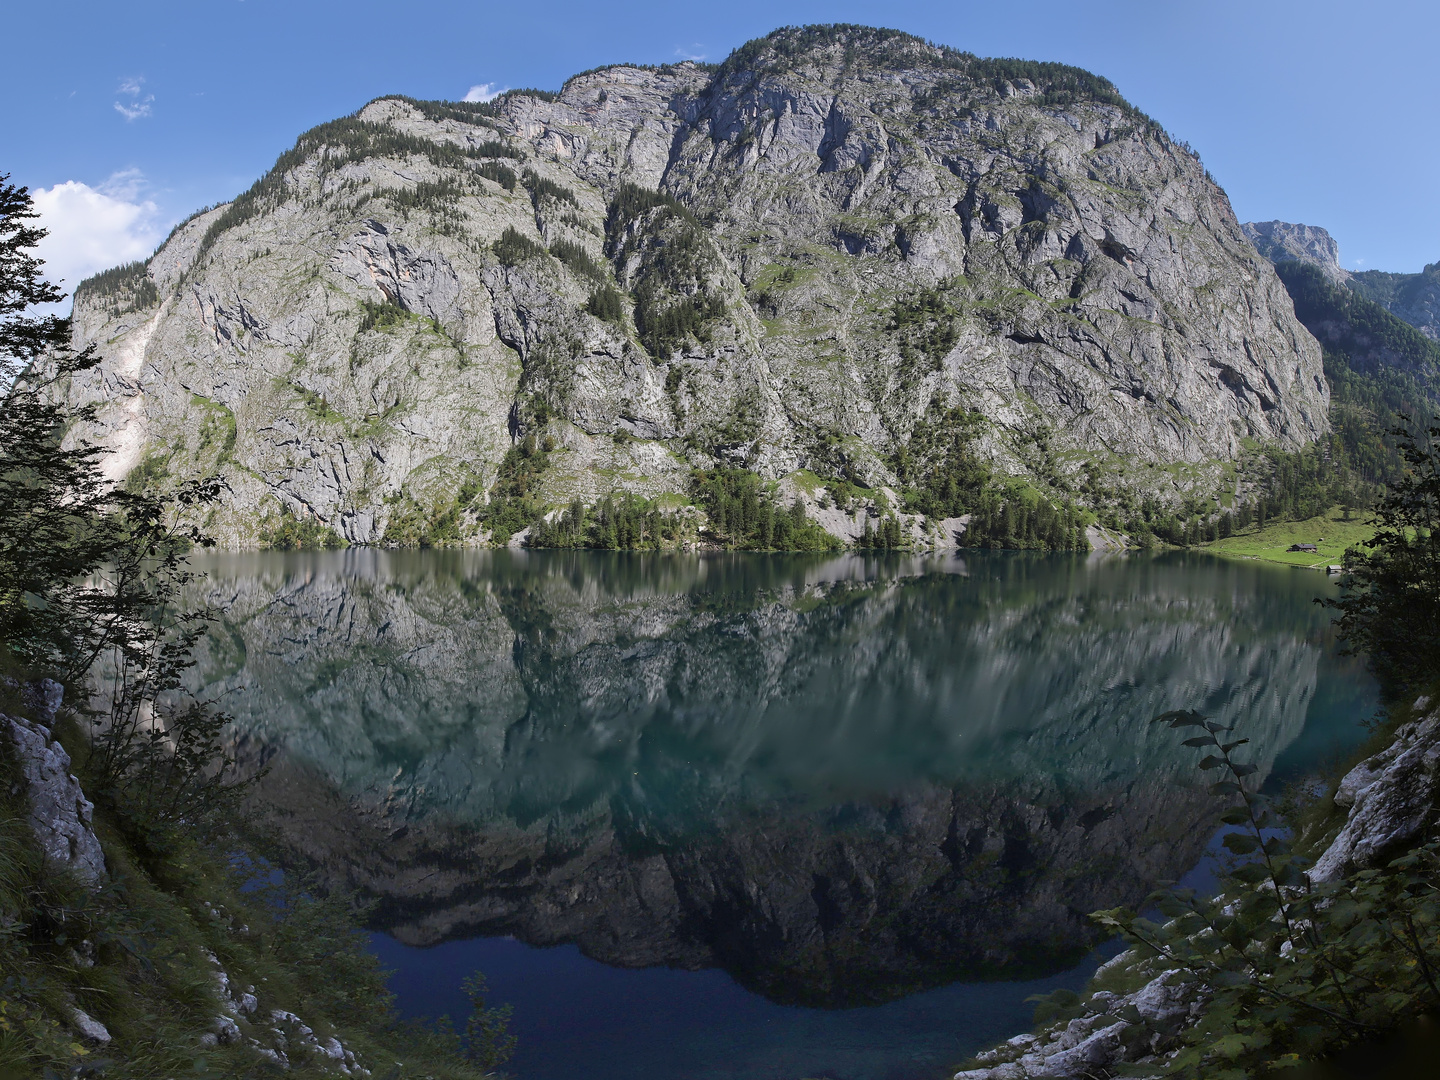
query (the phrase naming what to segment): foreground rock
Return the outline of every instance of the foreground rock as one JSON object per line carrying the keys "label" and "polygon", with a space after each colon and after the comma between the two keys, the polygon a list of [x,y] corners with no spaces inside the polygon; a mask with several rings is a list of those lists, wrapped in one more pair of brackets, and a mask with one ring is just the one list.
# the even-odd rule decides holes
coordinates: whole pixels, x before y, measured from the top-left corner
{"label": "foreground rock", "polygon": [[92,823],[93,805],[85,796],[77,778],[72,774],[70,757],[51,732],[62,697],[62,686],[48,679],[24,688],[34,720],[0,714],[0,737],[8,737],[14,751],[18,781],[29,807],[29,823],[43,853],[52,864],[69,870],[83,880],[94,885],[107,877],[104,856]]}
{"label": "foreground rock", "polygon": [[777,479],[801,470],[896,485],[896,461],[936,468],[929,422],[954,407],[979,410],[991,422],[981,448],[1000,468],[1059,491],[1133,489],[1175,504],[1184,492],[1213,496],[1247,440],[1297,449],[1327,430],[1328,396],[1318,346],[1298,321],[1272,267],[1251,248],[1221,190],[1195,158],[1094,75],[1057,65],[979,59],[887,30],[789,28],[741,48],[723,66],[611,67],[572,78],[556,98],[515,91],[489,106],[384,98],[305,135],[249,193],[184,224],[145,266],[93,280],[76,290],[76,344],[97,343],[105,362],[69,387],[71,403],[101,406],[92,436],[113,449],[111,474],[158,485],[218,471],[229,483],[226,509],[210,523],[228,545],[248,546],[286,510],[361,543],[380,540],[398,513],[435,514],[490,488],[504,453],[528,433],[555,443],[539,494],[555,504],[616,492],[685,492],[692,468],[736,463]]}
{"label": "foreground rock", "polygon": [[[1123,995],[1100,990],[1086,1001],[1087,1014],[1036,1035],[1024,1034],[975,1057],[982,1067],[954,1074],[957,1080],[1086,1080],[1118,1066],[1152,1063],[1159,1069],[1165,1055],[1176,1047],[1184,1027],[1203,1015],[1205,1000],[1193,986],[1170,985],[1175,973],[1162,972],[1136,950],[1127,950],[1097,970],[1095,980],[1102,983],[1109,972],[1124,969],[1156,972],[1140,990]],[[1342,780],[1334,797],[1337,805],[1348,810],[1346,822],[1309,872],[1314,881],[1331,881],[1347,873],[1383,865],[1386,860],[1434,835],[1437,813],[1435,798],[1440,757],[1440,708],[1436,709],[1397,730],[1392,745],[1356,766]],[[1416,712],[1423,712],[1431,703],[1425,697],[1416,702]]]}

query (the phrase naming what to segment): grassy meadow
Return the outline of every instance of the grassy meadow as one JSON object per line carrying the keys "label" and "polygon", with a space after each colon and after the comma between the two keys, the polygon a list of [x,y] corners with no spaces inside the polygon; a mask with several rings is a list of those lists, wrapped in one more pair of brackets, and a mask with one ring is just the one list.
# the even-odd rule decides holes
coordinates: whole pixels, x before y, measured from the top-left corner
{"label": "grassy meadow", "polygon": [[[1204,544],[1202,548],[1224,555],[1257,559],[1297,566],[1321,568],[1339,563],[1345,549],[1370,538],[1375,530],[1369,523],[1371,514],[1365,510],[1352,511],[1352,520],[1346,522],[1341,508],[1333,507],[1324,514],[1302,521],[1280,521],[1259,529],[1251,528],[1232,537]],[[1315,543],[1319,552],[1289,552],[1287,548],[1296,543]]]}

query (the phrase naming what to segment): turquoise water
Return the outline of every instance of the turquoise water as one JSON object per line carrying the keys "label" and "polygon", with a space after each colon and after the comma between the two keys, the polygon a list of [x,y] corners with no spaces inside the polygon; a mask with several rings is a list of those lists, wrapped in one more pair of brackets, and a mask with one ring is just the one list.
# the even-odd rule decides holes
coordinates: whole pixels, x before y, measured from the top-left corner
{"label": "turquoise water", "polygon": [[270,766],[260,791],[295,863],[376,899],[375,948],[393,967],[402,1009],[455,1011],[461,975],[478,965],[516,1010],[519,1077],[831,1077],[861,1080],[937,1076],[977,1047],[1025,1022],[1036,987],[1079,984],[1096,963],[1089,910],[1141,901],[1156,880],[1177,878],[1200,861],[1219,809],[1197,787],[1196,754],[1148,719],[1170,708],[1197,708],[1239,728],[1270,786],[1299,776],[1356,744],[1375,692],[1354,661],[1336,656],[1325,613],[1312,600],[1334,588],[1317,573],[1182,554],[1131,558],[1000,554],[912,558],[368,551],[211,557],[204,592],[224,613],[196,676],[238,719],[242,757]]}

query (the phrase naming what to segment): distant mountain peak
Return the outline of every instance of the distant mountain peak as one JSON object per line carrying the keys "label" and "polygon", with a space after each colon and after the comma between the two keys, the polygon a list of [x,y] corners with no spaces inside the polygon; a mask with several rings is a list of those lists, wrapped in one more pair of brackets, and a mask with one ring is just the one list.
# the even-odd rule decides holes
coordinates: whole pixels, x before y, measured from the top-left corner
{"label": "distant mountain peak", "polygon": [[1317,266],[1336,282],[1346,282],[1351,275],[1340,266],[1337,243],[1324,227],[1273,220],[1268,222],[1242,222],[1241,229],[1260,254],[1274,263],[1297,261]]}

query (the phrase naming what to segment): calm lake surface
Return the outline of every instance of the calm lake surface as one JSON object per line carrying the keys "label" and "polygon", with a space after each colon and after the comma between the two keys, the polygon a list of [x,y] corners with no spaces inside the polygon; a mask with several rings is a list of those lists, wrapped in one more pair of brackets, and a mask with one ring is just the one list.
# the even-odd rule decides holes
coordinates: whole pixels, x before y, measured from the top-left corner
{"label": "calm lake surface", "polygon": [[511,1002],[521,1047],[508,1069],[522,1079],[915,1080],[940,1077],[971,1052],[1027,1023],[1033,994],[1083,983],[1102,955],[1087,912],[1142,900],[1156,880],[1179,878],[1200,864],[1221,809],[1198,788],[1197,753],[1148,719],[1167,709],[1196,708],[1239,729],[1269,786],[1300,777],[1359,742],[1376,693],[1359,665],[1337,656],[1327,614],[1312,601],[1334,589],[1317,573],[1184,554],[1120,557],[988,553],[913,558],[361,551],[207,556],[200,593],[224,613],[195,676],[237,718],[243,760],[270,766],[259,791],[295,865],[376,899],[373,941],[406,1013],[462,1013],[459,981],[477,966],[487,973],[495,1002]]}

